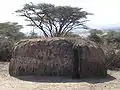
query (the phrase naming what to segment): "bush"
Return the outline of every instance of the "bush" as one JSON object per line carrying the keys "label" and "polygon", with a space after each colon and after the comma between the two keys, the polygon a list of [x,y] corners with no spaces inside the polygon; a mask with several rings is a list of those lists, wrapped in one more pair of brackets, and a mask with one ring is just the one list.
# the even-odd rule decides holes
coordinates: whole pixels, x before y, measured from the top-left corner
{"label": "bush", "polygon": [[116,45],[120,43],[115,43],[111,42],[113,43],[104,43],[102,46],[103,49],[106,57],[106,67],[110,69],[113,69],[120,68],[120,50],[118,46],[120,45]]}
{"label": "bush", "polygon": [[12,55],[12,51],[13,41],[8,39],[5,37],[0,37],[0,61],[10,61]]}

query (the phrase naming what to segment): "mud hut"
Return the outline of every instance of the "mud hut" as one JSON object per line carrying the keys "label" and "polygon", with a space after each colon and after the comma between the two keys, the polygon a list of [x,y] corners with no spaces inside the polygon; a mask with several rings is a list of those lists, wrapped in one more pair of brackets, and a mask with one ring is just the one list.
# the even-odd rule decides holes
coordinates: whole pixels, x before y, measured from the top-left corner
{"label": "mud hut", "polygon": [[78,38],[77,39],[55,38],[44,38],[42,39],[30,39],[22,40],[16,43],[14,47],[12,58],[10,62],[9,68],[9,72],[11,76],[25,75],[36,74],[34,75],[49,76],[65,76],[78,77],[99,76],[103,76],[106,74],[105,63],[105,59],[104,54],[101,48],[98,47],[93,43],[89,41]]}
{"label": "mud hut", "polygon": [[69,38],[71,39],[66,39],[69,41],[73,43],[73,50],[74,54],[73,65],[73,73],[72,77],[78,78],[93,77],[105,77],[107,74],[107,69],[105,63],[106,65],[105,59],[105,55],[102,49],[93,42],[86,39],[80,38]]}

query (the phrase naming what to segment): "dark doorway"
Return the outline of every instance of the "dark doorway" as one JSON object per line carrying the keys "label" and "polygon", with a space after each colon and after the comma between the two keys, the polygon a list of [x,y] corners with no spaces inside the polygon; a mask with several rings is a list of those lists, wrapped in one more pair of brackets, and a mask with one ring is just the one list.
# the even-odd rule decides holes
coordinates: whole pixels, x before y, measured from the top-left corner
{"label": "dark doorway", "polygon": [[79,46],[78,49],[78,68],[79,78],[81,78],[82,72],[82,56],[83,50],[82,52],[82,47]]}
{"label": "dark doorway", "polygon": [[78,46],[79,47],[76,47],[73,49],[74,53],[73,66],[73,73],[72,77],[75,78],[80,78],[81,64],[81,60],[82,48]]}

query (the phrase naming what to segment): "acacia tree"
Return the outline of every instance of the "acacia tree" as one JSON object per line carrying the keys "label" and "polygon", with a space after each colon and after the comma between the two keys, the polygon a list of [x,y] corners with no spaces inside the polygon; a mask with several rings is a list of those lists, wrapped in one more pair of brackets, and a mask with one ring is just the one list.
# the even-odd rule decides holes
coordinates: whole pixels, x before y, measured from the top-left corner
{"label": "acacia tree", "polygon": [[53,37],[58,36],[56,37],[63,36],[64,36],[69,32],[76,29],[76,28],[78,29],[82,27],[85,27],[85,23],[87,20],[87,15],[88,15],[90,14],[85,11],[82,11],[82,8],[73,7],[67,6],[57,6],[50,4],[38,4],[36,5],[32,3],[28,4],[25,4],[23,8],[19,10],[15,11],[21,16],[27,17],[26,18],[26,20],[32,22],[36,27],[42,31],[45,37]]}

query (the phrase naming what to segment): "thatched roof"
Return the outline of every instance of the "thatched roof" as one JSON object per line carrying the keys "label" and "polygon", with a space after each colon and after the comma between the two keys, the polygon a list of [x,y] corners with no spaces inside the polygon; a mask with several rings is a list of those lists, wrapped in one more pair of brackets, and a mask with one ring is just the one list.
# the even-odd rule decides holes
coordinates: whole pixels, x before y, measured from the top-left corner
{"label": "thatched roof", "polygon": [[18,46],[19,44],[19,48],[21,46],[23,46],[29,43],[30,44],[34,44],[40,41],[49,42],[47,41],[53,42],[51,41],[61,40],[65,40],[71,43],[76,46],[83,46],[96,47],[97,48],[98,47],[97,44],[96,44],[93,42],[87,39],[80,38],[78,37],[79,38],[75,37],[76,38],[72,37],[68,38],[59,37],[56,37],[52,38],[43,38],[29,39],[23,39],[16,43],[15,44],[14,46]]}
{"label": "thatched roof", "polygon": [[[10,67],[9,71],[11,76],[21,75],[25,74],[26,75],[30,73],[32,73],[42,75],[49,75],[68,76],[72,76],[72,74],[80,76],[79,74],[87,75],[87,76],[91,75],[91,76],[95,74],[98,75],[101,73],[103,74],[105,70],[104,65],[105,61],[104,63],[105,57],[104,59],[104,54],[100,48],[94,43],[86,39],[78,38],[66,38],[56,37],[54,38],[43,38],[37,39],[24,39],[18,42],[14,45],[13,56],[10,63]],[[92,70],[93,72],[90,71]],[[101,72],[98,71],[100,70]]]}

